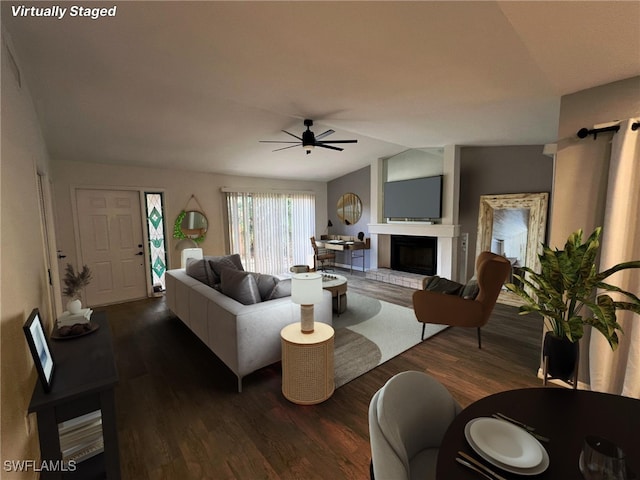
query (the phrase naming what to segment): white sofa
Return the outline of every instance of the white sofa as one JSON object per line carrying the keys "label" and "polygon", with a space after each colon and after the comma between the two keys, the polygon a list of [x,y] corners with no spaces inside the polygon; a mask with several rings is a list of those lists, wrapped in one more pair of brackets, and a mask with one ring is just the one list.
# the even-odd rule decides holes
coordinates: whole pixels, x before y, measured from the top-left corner
{"label": "white sofa", "polygon": [[[219,291],[189,276],[183,268],[166,271],[166,301],[168,308],[190,328],[196,336],[210,348],[212,352],[228,366],[238,378],[238,391],[241,392],[243,377],[259,369],[281,360],[281,343],[280,332],[283,327],[300,320],[300,306],[292,303],[290,296],[261,302],[249,305],[245,305],[225,295]],[[332,325],[332,300],[330,292],[323,290],[323,299],[321,304],[315,305],[315,321]]]}

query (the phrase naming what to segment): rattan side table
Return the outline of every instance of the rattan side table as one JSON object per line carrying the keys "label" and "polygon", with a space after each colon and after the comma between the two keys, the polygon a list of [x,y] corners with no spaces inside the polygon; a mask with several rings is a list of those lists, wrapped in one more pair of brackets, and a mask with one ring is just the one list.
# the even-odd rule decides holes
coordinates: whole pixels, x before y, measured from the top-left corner
{"label": "rattan side table", "polygon": [[281,330],[282,352],[282,391],[284,396],[293,403],[308,405],[320,403],[328,399],[333,393],[335,388],[334,377],[334,331],[332,327],[323,323],[315,322],[313,333],[302,333],[300,321],[285,327]]}

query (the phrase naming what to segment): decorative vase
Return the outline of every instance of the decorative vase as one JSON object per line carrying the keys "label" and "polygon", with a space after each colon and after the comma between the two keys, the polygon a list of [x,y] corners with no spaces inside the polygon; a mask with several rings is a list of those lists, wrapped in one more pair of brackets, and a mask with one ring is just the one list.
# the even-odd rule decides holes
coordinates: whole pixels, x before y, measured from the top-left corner
{"label": "decorative vase", "polygon": [[544,337],[543,350],[543,355],[546,365],[546,374],[550,377],[559,379],[566,381],[575,378],[578,366],[579,346],[578,342],[572,342],[565,337],[558,337],[551,332],[547,332]]}
{"label": "decorative vase", "polygon": [[81,300],[77,299],[72,299],[68,301],[67,306],[67,310],[72,314],[79,314],[81,311],[82,307]]}

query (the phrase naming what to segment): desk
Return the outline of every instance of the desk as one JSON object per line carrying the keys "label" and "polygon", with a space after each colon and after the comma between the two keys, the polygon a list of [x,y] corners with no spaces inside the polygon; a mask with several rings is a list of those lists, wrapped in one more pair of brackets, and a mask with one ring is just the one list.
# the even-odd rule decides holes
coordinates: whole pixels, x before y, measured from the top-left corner
{"label": "desk", "polygon": [[[584,437],[591,434],[605,437],[620,446],[626,454],[629,467],[636,473],[640,472],[640,447],[637,439],[640,428],[640,401],[631,398],[588,391],[548,387],[520,389],[503,392],[486,397],[470,405],[459,414],[447,430],[439,452],[436,479],[441,480],[460,479],[478,479],[479,475],[456,463],[455,459],[458,449],[480,459],[464,438],[464,428],[468,421],[481,416],[489,416],[499,412],[535,427],[537,432],[552,439],[549,443],[543,443],[550,457],[550,467],[535,479],[582,479],[578,464]],[[522,479],[526,477],[506,473],[481,461],[508,479]]]}
{"label": "desk", "polygon": [[361,256],[357,256],[354,258],[362,258],[362,271],[365,272],[365,251],[370,249],[370,243],[368,238],[365,242],[355,241],[348,241],[316,240],[316,244],[319,248],[323,248],[328,250],[343,251],[348,251],[350,258],[350,273],[353,273],[353,267],[354,251],[363,251]]}
{"label": "desk", "polygon": [[61,460],[60,441],[58,433],[58,423],[71,419],[96,410],[101,410],[104,447],[103,453],[77,464],[77,468],[74,472],[41,471],[41,479],[60,478],[93,478],[104,478],[119,479],[120,475],[114,388],[118,380],[110,329],[104,311],[92,314],[92,323],[99,324],[99,329],[95,332],[80,338],[50,341],[52,354],[56,363],[51,392],[44,393],[41,384],[37,383],[32,396],[28,411],[37,414],[40,448],[42,460]]}

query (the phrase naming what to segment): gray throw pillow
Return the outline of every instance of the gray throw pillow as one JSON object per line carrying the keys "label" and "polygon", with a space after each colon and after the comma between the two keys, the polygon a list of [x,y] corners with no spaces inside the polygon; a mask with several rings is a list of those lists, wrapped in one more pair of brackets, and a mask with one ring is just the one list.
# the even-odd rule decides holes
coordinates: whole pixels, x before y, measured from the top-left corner
{"label": "gray throw pillow", "polygon": [[436,275],[432,275],[434,276],[427,276],[423,278],[423,290],[428,290],[429,285],[436,282],[440,277]]}
{"label": "gray throw pillow", "polygon": [[208,262],[204,259],[200,259],[188,258],[186,261],[186,265],[185,270],[186,274],[199,281],[209,286],[213,287],[215,283],[215,275]]}
{"label": "gray throw pillow", "polygon": [[260,293],[255,278],[250,272],[246,272],[232,268],[223,268],[221,271],[221,292],[226,295],[245,305],[255,304],[261,302]]}
{"label": "gray throw pillow", "polygon": [[276,285],[280,282],[279,278],[272,275],[256,273],[252,272],[251,275],[253,275],[256,280],[257,285],[259,290],[261,299],[264,301],[268,299]]}
{"label": "gray throw pillow", "polygon": [[467,299],[474,300],[477,296],[479,292],[479,287],[476,279],[472,279],[464,285],[459,294],[461,298]]}
{"label": "gray throw pillow", "polygon": [[221,273],[222,268],[228,268],[237,270],[244,271],[239,254],[231,254],[233,255],[219,256],[210,256],[206,257],[214,273],[214,279],[215,283],[220,283]]}
{"label": "gray throw pillow", "polygon": [[286,279],[277,283],[271,293],[266,300],[271,300],[284,297],[291,296],[291,279]]}
{"label": "gray throw pillow", "polygon": [[461,290],[462,286],[460,283],[439,277],[437,280],[430,282],[426,289],[427,290],[441,293],[448,294],[456,295]]}

